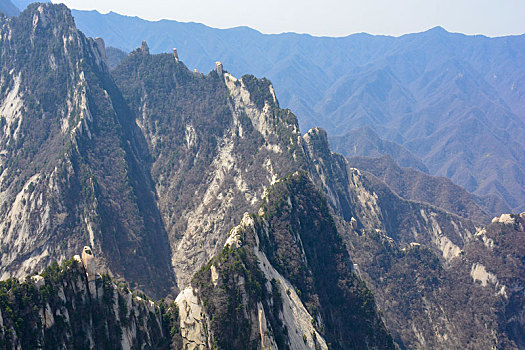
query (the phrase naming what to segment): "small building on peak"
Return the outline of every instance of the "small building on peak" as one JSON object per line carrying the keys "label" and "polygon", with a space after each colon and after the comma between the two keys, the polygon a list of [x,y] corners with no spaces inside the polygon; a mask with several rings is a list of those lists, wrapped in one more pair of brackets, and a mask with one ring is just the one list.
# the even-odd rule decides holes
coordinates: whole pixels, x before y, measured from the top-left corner
{"label": "small building on peak", "polygon": [[178,56],[177,49],[175,48],[173,48],[173,55],[176,62],[179,62],[179,58]]}

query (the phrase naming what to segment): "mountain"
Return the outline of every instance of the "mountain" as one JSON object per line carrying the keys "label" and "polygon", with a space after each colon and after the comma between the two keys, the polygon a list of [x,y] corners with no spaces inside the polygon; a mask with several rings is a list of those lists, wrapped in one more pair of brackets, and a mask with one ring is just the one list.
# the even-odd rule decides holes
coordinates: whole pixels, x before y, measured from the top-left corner
{"label": "mountain", "polygon": [[[25,10],[28,6],[30,4],[36,1],[28,0],[12,0],[11,2],[21,11]],[[52,1],[48,0],[37,1],[39,2],[42,3],[49,3]]]}
{"label": "mountain", "polygon": [[[175,53],[153,55],[145,41],[110,72],[103,40],[86,38],[75,26],[70,12],[64,5],[32,4],[16,18],[2,17],[0,88],[1,139],[0,226],[1,262],[0,308],[5,331],[1,343],[18,344],[27,341],[67,347],[73,339],[106,347],[127,347],[138,342],[187,348],[294,348],[376,349],[393,348],[523,348],[523,255],[519,241],[523,236],[523,216],[504,214],[487,227],[433,205],[404,199],[378,178],[351,166],[346,158],[330,150],[326,131],[314,127],[302,136],[295,114],[280,105],[271,81],[246,74],[237,80],[219,61],[208,75],[190,70]],[[97,258],[81,265],[65,260],[81,251]],[[129,308],[119,304],[121,298],[131,300],[135,318],[127,318]],[[47,301],[56,327],[45,328]],[[166,303],[146,302],[143,292]],[[92,286],[107,286],[107,291],[92,293]],[[43,268],[52,265],[53,279]],[[130,294],[124,282],[137,292]],[[18,280],[39,273],[25,282]]]}
{"label": "mountain", "polygon": [[[485,348],[524,349],[523,326],[523,308],[517,306],[523,299],[525,268],[523,264],[524,252],[522,242],[524,235],[525,215],[518,216],[504,215],[489,226],[476,232],[462,248],[458,256],[444,264],[438,256],[424,246],[415,243],[403,248],[396,242],[371,233],[364,235],[358,232],[346,236],[352,247],[351,258],[358,266],[361,276],[372,290],[384,314],[387,327],[393,330],[393,337],[402,349],[442,349],[459,348],[478,349]],[[425,212],[429,220],[434,220],[431,213]],[[494,331],[482,331],[485,327]]]}
{"label": "mountain", "polygon": [[7,16],[17,16],[20,12],[18,8],[9,0],[1,0],[0,3],[0,12],[1,12]]}
{"label": "mountain", "polygon": [[144,347],[160,349],[180,348],[182,341],[178,324],[178,310],[174,304],[156,303],[143,298],[143,294],[131,292],[125,285],[116,283],[106,274],[95,280],[89,281],[79,256],[66,261],[61,265],[53,264],[40,274],[29,277],[23,282],[12,279],[0,282],[0,343],[6,348],[32,349],[37,348],[66,348],[73,349],[96,348],[127,348]]}
{"label": "mountain", "polygon": [[[523,348],[523,331],[525,324],[521,319],[522,308],[520,302],[525,287],[522,280],[525,273],[523,246],[517,242],[524,237],[525,214],[517,215],[505,214],[492,220],[492,224],[484,228],[468,220],[444,211],[436,207],[402,199],[380,180],[350,166],[342,156],[329,152],[326,132],[314,128],[305,135],[306,148],[316,171],[310,175],[327,196],[329,202],[336,213],[336,223],[356,270],[374,293],[378,306],[383,313],[385,323],[399,347],[408,349],[493,348]],[[506,293],[508,288],[512,288],[512,296]]]}
{"label": "mountain", "polygon": [[109,68],[112,69],[116,68],[120,63],[127,55],[127,53],[123,51],[113,47],[106,47],[106,53],[107,63]]}
{"label": "mountain", "polygon": [[347,157],[363,156],[364,157],[375,157],[385,155],[392,157],[401,167],[409,167],[428,173],[428,169],[423,162],[402,146],[394,142],[387,141],[380,138],[370,127],[366,127],[355,129],[342,136],[335,136],[329,137],[331,149]]}
{"label": "mountain", "polygon": [[11,247],[0,254],[2,279],[12,276],[22,277],[34,271],[39,271],[52,262],[72,256],[88,243],[99,255],[104,264],[133,284],[144,288],[154,295],[165,295],[174,282],[167,237],[156,206],[150,176],[145,168],[137,161],[143,156],[135,125],[131,121],[129,111],[104,62],[104,48],[100,43],[86,37],[76,29],[69,10],[64,6],[33,4],[16,18],[3,19],[1,44],[2,66],[1,75],[0,122],[2,126],[0,137],[1,170],[0,221],[2,247]]}
{"label": "mountain", "polygon": [[497,201],[498,198],[484,197],[478,197],[451,182],[447,178],[432,176],[414,169],[401,167],[388,155],[377,158],[361,157],[349,157],[348,161],[351,166],[370,173],[383,181],[395,192],[402,197],[406,199],[428,203],[460,216],[471,219],[477,222],[486,223],[498,213],[511,210],[501,201]]}
{"label": "mountain", "polygon": [[[97,257],[97,270],[123,280],[157,298],[182,292],[178,298],[183,319],[180,323],[184,344],[191,343],[193,331],[188,330],[184,304],[187,289],[195,275],[210,259],[220,256],[231,229],[246,210],[256,212],[260,201],[273,182],[307,165],[296,120],[289,110],[281,110],[269,81],[247,76],[237,80],[219,66],[207,76],[190,71],[172,55],[151,55],[146,44],[124,59],[111,77],[107,67],[104,41],[88,39],[74,27],[73,20],[65,6],[32,4],[18,18],[6,19],[2,28],[13,34],[2,43],[3,53],[2,146],[2,245],[13,247],[1,254],[3,279],[12,276],[20,278],[39,271],[54,260],[63,260],[88,243]],[[325,338],[337,348],[346,348],[351,344],[364,348],[393,347],[393,343],[379,317],[371,294],[351,270],[352,264],[340,269],[335,263],[349,255],[338,245],[339,252],[331,258],[335,281],[350,282],[339,302],[350,310],[367,310],[356,318],[367,332],[347,331],[350,326],[329,296],[335,293],[316,280],[306,287],[303,298],[278,297],[289,305],[294,304],[303,316],[283,318],[283,310],[267,300],[268,329],[282,335],[275,342],[326,345]],[[108,334],[89,343],[116,344],[128,330],[123,320],[107,319]],[[40,302],[35,305],[20,305],[20,314],[34,310],[28,325],[13,325],[17,337],[8,341],[16,344],[19,339],[34,340],[25,336],[26,328],[38,327]],[[76,329],[66,318],[63,329],[51,330],[56,339],[47,342],[51,345],[68,344]],[[34,289],[32,282],[19,288],[15,280],[15,286],[6,290],[7,298],[39,292],[51,282]],[[205,310],[209,315],[211,344],[227,336],[214,326],[214,310]],[[237,299],[232,307],[258,316],[258,306]],[[308,274],[320,280],[319,262],[312,261]],[[80,288],[64,297],[64,303],[86,293]],[[334,247],[338,235],[332,223],[329,239]],[[259,266],[251,264],[246,276],[258,275]],[[330,220],[326,203],[319,220]],[[286,332],[293,327],[301,334],[290,339]],[[265,320],[261,319],[251,327],[258,332]],[[84,316],[69,309],[66,314],[76,318]],[[7,324],[16,323],[16,314],[6,319]],[[114,306],[108,312],[121,313],[123,308]],[[272,299],[282,291],[269,289]],[[159,331],[152,328],[144,332],[153,336]],[[136,322],[150,322],[141,314]],[[88,336],[94,329],[80,327]],[[263,332],[254,342],[265,342]],[[248,340],[243,333],[238,348]],[[45,342],[45,333],[34,341]],[[53,311],[55,318],[66,311]],[[256,283],[266,285],[266,276]],[[263,163],[267,172],[259,170]],[[130,343],[140,340],[130,337]]]}
{"label": "mountain", "polygon": [[303,155],[300,143],[300,135],[295,117],[290,111],[280,109],[269,81],[247,76],[237,79],[225,72],[221,66],[207,75],[193,72],[171,54],[151,55],[146,46],[130,54],[113,72],[116,83],[120,88],[143,135],[149,156],[144,162],[149,167],[160,212],[170,240],[173,264],[179,283],[185,286],[199,268],[222,249],[228,232],[245,212],[254,212],[266,189],[275,181],[300,168]]}
{"label": "mountain", "polygon": [[[215,343],[220,348],[228,349],[243,348],[250,343],[254,348],[259,343],[269,348],[366,349],[394,349],[394,345],[375,310],[373,296],[353,271],[325,198],[318,191],[305,173],[301,172],[289,176],[273,185],[265,198],[257,215],[244,215],[241,225],[232,230],[223,251],[196,274],[192,281],[192,286],[179,295],[177,302],[187,305],[194,315],[202,308],[207,319],[197,321],[197,329],[205,330],[207,325],[212,337],[197,337],[182,327],[183,340],[196,344]],[[194,301],[185,303],[190,295]],[[239,302],[246,306],[239,310]]]}
{"label": "mountain", "polygon": [[79,27],[89,35],[104,37],[108,44],[129,52],[138,46],[141,40],[147,40],[153,52],[169,52],[176,46],[180,56],[189,67],[204,71],[210,70],[216,60],[222,61],[236,77],[248,73],[271,78],[282,105],[292,109],[298,116],[303,132],[314,126],[325,128],[331,136],[341,136],[354,129],[369,126],[382,138],[402,145],[422,161],[431,174],[447,177],[476,195],[497,195],[515,211],[525,211],[524,159],[525,117],[523,84],[525,36],[491,38],[450,33],[439,27],[426,32],[395,37],[356,34],[340,38],[315,37],[290,33],[275,35],[265,35],[245,27],[221,30],[194,23],[167,21],[150,22],[113,13],[102,15],[94,11],[73,11]]}

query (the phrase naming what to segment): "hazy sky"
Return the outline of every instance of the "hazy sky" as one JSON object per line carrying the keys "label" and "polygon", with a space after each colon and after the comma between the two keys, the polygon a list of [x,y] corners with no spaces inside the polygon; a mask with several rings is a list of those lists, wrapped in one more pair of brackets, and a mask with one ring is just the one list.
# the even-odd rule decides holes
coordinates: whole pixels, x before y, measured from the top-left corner
{"label": "hazy sky", "polygon": [[438,25],[445,27],[448,31],[495,36],[525,33],[525,0],[339,0],[173,0],[148,0],[144,1],[124,0],[53,0],[53,2],[63,2],[71,8],[80,9],[96,9],[101,12],[113,11],[119,13],[154,20],[166,18],[186,22],[190,21],[203,23],[213,27],[224,28],[246,25],[265,33],[295,32],[316,35],[341,36],[359,32],[378,34],[400,35],[405,33],[422,31]]}

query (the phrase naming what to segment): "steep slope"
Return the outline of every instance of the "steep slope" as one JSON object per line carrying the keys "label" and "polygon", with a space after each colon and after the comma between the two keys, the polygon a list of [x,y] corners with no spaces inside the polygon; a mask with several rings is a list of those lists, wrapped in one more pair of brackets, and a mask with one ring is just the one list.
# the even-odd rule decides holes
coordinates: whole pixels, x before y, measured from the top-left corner
{"label": "steep slope", "polygon": [[47,268],[41,275],[33,275],[22,282],[12,279],[0,283],[0,342],[3,348],[22,349],[33,349],[38,348],[53,349],[62,348],[67,349],[120,348],[127,349],[141,347],[160,349],[180,348],[181,342],[177,306],[164,303],[156,304],[131,292],[124,286],[115,284],[108,275],[99,276],[96,280],[88,281],[83,265],[73,258],[60,266],[56,263]]}
{"label": "steep slope", "polygon": [[89,243],[101,258],[101,264],[133,284],[145,288],[155,295],[166,293],[174,284],[166,235],[155,204],[149,175],[138,161],[145,156],[141,153],[141,141],[124,102],[108,71],[104,59],[104,48],[101,42],[88,39],[75,28],[70,12],[65,6],[34,4],[15,18],[2,18],[0,96],[0,215],[1,243],[4,248],[0,253],[0,271],[2,278],[25,275],[48,265],[54,260],[62,260]]}
{"label": "steep slope", "polygon": [[366,280],[385,316],[385,323],[402,349],[446,349],[455,348],[474,349],[487,348],[524,349],[523,336],[525,328],[523,320],[523,278],[525,271],[523,263],[523,217],[505,215],[506,219],[480,230],[463,247],[460,255],[445,263],[433,252],[423,245],[415,244],[405,246],[371,232],[364,233],[348,228],[347,238],[352,258],[359,266],[360,276]]}
{"label": "steep slope", "polygon": [[[199,341],[226,349],[246,348],[247,344],[254,348],[328,349],[393,349],[394,345],[377,315],[373,296],[354,273],[326,201],[304,173],[296,173],[278,182],[271,187],[257,215],[244,215],[241,225],[232,230],[226,246],[220,254],[196,274],[189,289],[177,299],[180,304],[195,308],[201,308],[206,317],[198,322],[200,328],[209,330]],[[199,302],[191,304],[183,302],[191,295]],[[191,341],[186,335],[183,322],[182,332],[185,342]],[[181,311],[181,322],[185,317]]]}
{"label": "steep slope", "polygon": [[349,164],[351,166],[370,173],[377,177],[387,184],[392,190],[402,197],[406,199],[428,203],[460,216],[467,218],[480,223],[488,223],[491,218],[498,213],[511,210],[501,202],[494,201],[499,198],[481,197],[475,196],[453,183],[447,178],[432,176],[410,168],[403,168],[397,165],[395,161],[387,155],[379,158],[357,157],[352,157],[348,158]]}
{"label": "steep slope", "polygon": [[492,224],[485,228],[477,227],[470,221],[428,205],[403,200],[391,191],[384,183],[353,168],[340,156],[329,151],[326,133],[314,128],[305,135],[305,148],[314,166],[310,175],[328,196],[329,203],[339,215],[337,225],[357,271],[374,293],[378,307],[384,314],[385,323],[399,347],[408,349],[493,348],[523,348],[524,323],[522,319],[523,278],[525,271],[522,246],[519,242],[524,238],[524,213],[520,216],[506,214],[494,219]]}
{"label": "steep slope", "polygon": [[[399,345],[408,348],[480,348],[521,345],[522,315],[520,251],[516,245],[523,231],[516,216],[501,217],[493,225],[512,223],[511,239],[492,253],[480,250],[479,241],[488,248],[500,241],[496,233],[485,236],[472,221],[430,205],[402,199],[378,178],[351,167],[345,158],[330,151],[326,132],[315,127],[302,137],[294,114],[280,108],[271,82],[248,75],[236,80],[218,61],[215,70],[206,75],[191,71],[173,54],[151,55],[146,43],[126,57],[114,71],[115,84],[106,66],[103,42],[85,38],[75,27],[69,12],[64,6],[34,4],[17,18],[2,18],[0,87],[2,126],[1,143],[1,270],[3,277],[28,275],[55,260],[64,260],[89,242],[100,259],[99,271],[108,271],[159,298],[182,289],[177,298],[181,337],[188,347],[240,347],[248,342],[260,348],[293,347],[385,348],[392,344],[376,312],[375,301],[384,314],[385,323]],[[110,332],[115,322],[109,317],[105,326],[111,343],[118,343],[118,332]],[[31,306],[30,329],[39,329],[37,313]],[[9,282],[6,289],[33,292],[32,288]],[[359,273],[377,296],[376,300],[354,274]],[[56,334],[66,343],[72,335],[67,329]],[[231,230],[243,216],[241,226]],[[510,302],[497,299],[506,294]],[[493,272],[492,265],[504,266]]]}
{"label": "steep slope", "polygon": [[250,75],[238,80],[223,70],[221,65],[207,75],[189,71],[184,64],[171,55],[150,55],[145,44],[142,49],[137,50],[125,59],[113,72],[116,81],[125,96],[144,135],[151,155],[149,165],[158,196],[157,202],[170,240],[174,268],[180,283],[185,286],[197,270],[222,249],[229,230],[244,212],[255,210],[266,188],[274,181],[301,167],[302,150],[299,145],[300,137],[296,119],[290,111],[280,109],[271,85],[266,79],[258,80]]}
{"label": "steep slope", "polygon": [[108,275],[92,275],[89,263],[77,256],[61,265],[54,264],[41,274],[28,277],[23,284],[13,279],[0,283],[0,341],[7,346],[26,348],[38,347],[93,348],[133,348],[138,345],[153,348],[244,349],[248,346],[255,349],[394,349],[394,344],[378,315],[372,294],[354,272],[326,200],[310,181],[303,171],[275,183],[269,190],[257,215],[245,214],[240,225],[232,229],[224,249],[194,276],[191,286],[180,293],[175,303],[154,303],[141,293],[131,293],[125,285],[114,283]]}
{"label": "steep slope", "polygon": [[365,230],[378,233],[403,245],[415,242],[426,245],[444,259],[449,260],[458,255],[462,247],[474,233],[474,223],[469,220],[456,216],[438,208],[425,204],[404,200],[392,191],[385,183],[374,177],[367,176],[357,169],[350,167],[347,160],[343,156],[330,152],[326,131],[315,127],[304,136],[304,148],[312,165],[309,169],[314,183],[326,193],[332,207],[336,214],[346,222],[358,230]]}
{"label": "steep slope", "polygon": [[432,175],[445,176],[477,195],[497,195],[516,211],[525,211],[524,154],[525,82],[525,36],[490,38],[449,33],[438,27],[426,32],[402,36],[398,38],[357,34],[342,38],[322,38],[295,34],[265,35],[245,27],[221,30],[198,24],[169,21],[150,22],[113,13],[103,15],[93,11],[74,11],[80,28],[93,37],[102,36],[112,45],[130,51],[146,38],[155,52],[168,52],[175,46],[188,66],[207,72],[218,58],[237,76],[249,73],[270,78],[274,84],[282,105],[291,109],[298,115],[303,132],[314,126],[325,128],[331,136],[340,136],[356,128],[369,126],[382,137],[404,146],[421,159]]}

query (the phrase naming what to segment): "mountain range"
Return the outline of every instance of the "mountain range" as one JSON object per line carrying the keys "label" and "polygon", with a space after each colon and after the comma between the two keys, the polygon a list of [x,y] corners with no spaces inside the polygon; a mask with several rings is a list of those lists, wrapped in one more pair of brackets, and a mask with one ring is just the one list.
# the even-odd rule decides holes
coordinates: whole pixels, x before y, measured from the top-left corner
{"label": "mountain range", "polygon": [[525,210],[524,151],[525,130],[523,126],[525,115],[523,96],[525,36],[493,38],[450,33],[439,27],[426,32],[395,37],[358,34],[338,38],[318,37],[289,33],[266,35],[245,27],[220,30],[197,24],[164,20],[155,22],[109,13],[103,15],[95,11],[73,11],[76,23],[89,36],[104,38],[108,45],[129,52],[138,46],[142,40],[147,40],[153,53],[169,52],[176,46],[181,57],[192,70],[208,71],[217,59],[221,61],[237,76],[248,73],[269,78],[273,82],[281,104],[295,112],[303,132],[314,126],[322,127],[332,136],[341,136],[354,129],[369,126],[383,139],[404,146],[428,168],[431,174],[447,177],[476,195],[496,195],[516,212]]}
{"label": "mountain range", "polygon": [[0,2],[0,11],[8,16],[15,16],[19,14],[20,12],[19,8],[9,0],[3,0],[1,1]]}
{"label": "mountain range", "polygon": [[86,37],[75,25],[75,19],[65,5],[31,4],[17,17],[0,16],[0,277],[0,343],[9,348],[132,348],[139,345],[159,348],[222,349],[376,349],[525,348],[524,296],[525,284],[524,215],[504,214],[490,221],[482,200],[447,180],[433,177],[409,148],[376,139],[371,150],[392,149],[395,157],[420,165],[422,171],[403,168],[387,156],[378,160],[348,158],[331,151],[327,132],[317,126],[301,134],[298,119],[290,109],[280,108],[279,93],[268,79],[246,74],[238,78],[220,61],[206,75],[189,68],[175,52],[154,54],[145,40],[111,70],[104,40]]}

